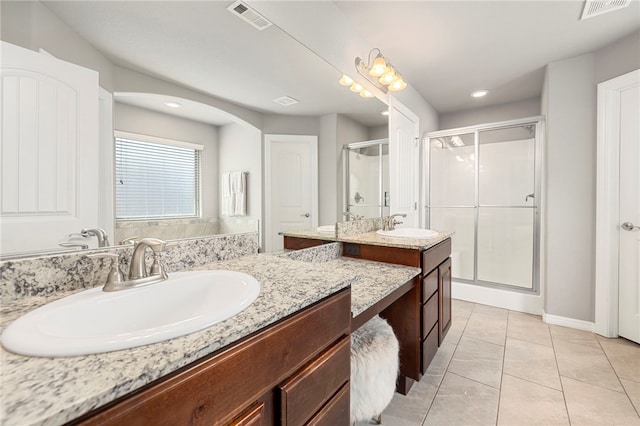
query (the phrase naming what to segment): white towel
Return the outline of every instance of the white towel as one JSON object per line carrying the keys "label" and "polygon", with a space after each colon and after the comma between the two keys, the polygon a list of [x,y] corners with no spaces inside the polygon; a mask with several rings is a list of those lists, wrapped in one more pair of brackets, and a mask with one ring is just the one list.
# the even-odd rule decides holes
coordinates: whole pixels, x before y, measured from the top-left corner
{"label": "white towel", "polygon": [[242,216],[246,215],[246,173],[241,171],[232,171],[223,173],[222,180],[222,197],[221,214],[224,216]]}

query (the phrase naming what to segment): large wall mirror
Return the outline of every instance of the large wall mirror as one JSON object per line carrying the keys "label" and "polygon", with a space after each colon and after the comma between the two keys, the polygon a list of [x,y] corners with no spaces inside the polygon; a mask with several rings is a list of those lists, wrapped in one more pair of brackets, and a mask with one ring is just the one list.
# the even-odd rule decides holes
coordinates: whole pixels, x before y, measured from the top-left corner
{"label": "large wall mirror", "polygon": [[[131,238],[152,236],[169,239],[258,230],[264,217],[262,147],[264,134],[314,134],[319,136],[320,202],[320,223],[330,223],[343,219],[341,147],[346,144],[384,137],[387,132],[386,117],[379,114],[388,107],[376,99],[363,99],[336,83],[342,74],[275,26],[259,31],[226,9],[232,2],[58,2],[2,1],[2,40],[45,56],[96,71],[100,88],[96,102],[96,144],[87,153],[86,174],[94,176],[95,183],[90,186],[82,171],[73,170],[69,178],[89,187],[89,197],[78,199],[71,212],[91,206],[98,218],[95,222],[75,224],[73,230],[63,230],[50,224],[27,227],[19,231],[21,243],[14,247],[5,244],[6,225],[20,222],[19,206],[10,211],[2,210],[3,233],[2,256],[36,252],[47,253],[61,250],[60,243],[83,243],[95,249],[99,238],[77,236],[83,228],[104,228],[109,235],[109,244],[124,242]],[[118,139],[200,147],[199,191],[196,217],[161,219],[118,218],[118,185],[126,185],[116,174],[116,145]],[[243,172],[245,177],[246,205],[242,215],[223,215],[227,173]],[[30,165],[30,173],[46,176],[43,160]],[[273,101],[285,95],[300,102],[286,107]],[[12,136],[4,132],[2,136],[3,151]],[[7,182],[14,182],[3,173],[3,200]],[[12,116],[3,108],[3,125]],[[129,200],[144,198],[131,193]],[[3,89],[9,86],[3,75]],[[1,62],[6,63],[4,48]],[[78,147],[87,142],[77,140]]]}

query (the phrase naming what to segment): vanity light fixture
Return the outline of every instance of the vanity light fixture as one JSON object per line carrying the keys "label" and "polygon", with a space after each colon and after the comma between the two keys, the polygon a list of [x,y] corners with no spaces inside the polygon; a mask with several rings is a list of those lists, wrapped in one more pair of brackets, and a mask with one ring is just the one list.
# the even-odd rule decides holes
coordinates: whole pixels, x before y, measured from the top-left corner
{"label": "vanity light fixture", "polygon": [[470,96],[474,98],[480,98],[486,96],[489,92],[489,90],[483,89],[479,89],[481,90],[477,90],[471,93]]}
{"label": "vanity light fixture", "polygon": [[387,58],[383,56],[379,48],[374,48],[369,52],[368,59],[368,63],[365,63],[363,59],[358,56],[355,60],[355,64],[357,72],[378,88],[385,93],[389,91],[400,91],[407,87],[407,84],[399,73],[395,69]]}
{"label": "vanity light fixture", "polygon": [[181,104],[177,102],[173,101],[167,101],[169,102],[165,102],[165,105],[172,108],[180,108],[181,106]]}

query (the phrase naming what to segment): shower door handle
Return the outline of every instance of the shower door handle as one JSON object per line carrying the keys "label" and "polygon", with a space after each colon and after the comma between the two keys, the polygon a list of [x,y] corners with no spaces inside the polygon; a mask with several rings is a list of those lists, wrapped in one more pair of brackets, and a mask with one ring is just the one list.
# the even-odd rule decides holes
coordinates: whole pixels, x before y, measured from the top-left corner
{"label": "shower door handle", "polygon": [[534,199],[535,198],[534,193],[533,193],[526,195],[525,200],[526,203],[529,199],[530,198]]}

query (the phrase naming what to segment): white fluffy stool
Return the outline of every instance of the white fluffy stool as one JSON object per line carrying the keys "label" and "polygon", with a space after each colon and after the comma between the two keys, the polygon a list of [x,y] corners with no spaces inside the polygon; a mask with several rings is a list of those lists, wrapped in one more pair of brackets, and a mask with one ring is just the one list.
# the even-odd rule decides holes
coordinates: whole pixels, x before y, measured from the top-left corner
{"label": "white fluffy stool", "polygon": [[390,325],[382,318],[376,316],[351,334],[351,381],[350,386],[351,408],[351,423],[373,419],[381,424],[381,413],[389,403],[394,395],[399,365],[398,355],[399,349],[399,343]]}

